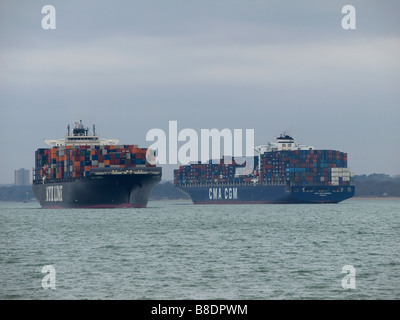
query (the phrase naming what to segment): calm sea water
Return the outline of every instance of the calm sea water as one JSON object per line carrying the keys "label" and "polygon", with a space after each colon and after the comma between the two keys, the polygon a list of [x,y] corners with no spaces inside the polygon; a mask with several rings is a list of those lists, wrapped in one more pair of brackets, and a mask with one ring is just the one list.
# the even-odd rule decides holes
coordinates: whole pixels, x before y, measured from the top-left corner
{"label": "calm sea water", "polygon": [[[44,210],[36,203],[0,203],[0,299],[278,299],[400,299],[400,200],[349,200],[334,205],[201,205],[196,206],[188,202],[150,202],[147,209],[107,209]],[[50,275],[42,272],[42,268],[50,264],[55,270],[55,277],[43,283],[55,285],[55,290],[42,288],[42,279]],[[341,271],[345,265],[353,265],[355,273],[346,283],[355,285],[354,289],[343,289],[342,280],[348,274]]]}

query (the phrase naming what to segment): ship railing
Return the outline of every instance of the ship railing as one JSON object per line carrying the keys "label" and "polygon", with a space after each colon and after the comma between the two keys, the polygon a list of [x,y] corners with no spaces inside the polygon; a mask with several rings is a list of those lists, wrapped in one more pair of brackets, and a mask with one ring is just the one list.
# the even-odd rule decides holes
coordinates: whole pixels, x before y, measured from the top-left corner
{"label": "ship railing", "polygon": [[155,172],[161,174],[161,167],[136,167],[112,168],[102,168],[95,170],[93,170],[97,168],[92,168],[89,175],[79,176],[77,177],[69,176],[61,178],[47,178],[47,175],[44,180],[40,174],[40,169],[33,168],[32,180],[33,184],[43,184],[43,182],[48,183],[56,183],[71,182],[79,180],[91,179],[95,173],[102,173],[112,175],[116,171],[133,173],[136,172]]}
{"label": "ship railing", "polygon": [[[180,187],[209,187],[228,186],[226,187],[233,186],[281,186],[294,187],[315,186],[326,187],[335,186],[339,185],[331,185],[321,182],[292,182],[288,183],[282,182],[269,182],[263,181],[265,182],[256,182],[258,183],[250,182],[207,182],[209,183],[202,182],[194,183],[188,182],[178,183],[174,183],[175,186]],[[340,186],[352,186],[355,184],[350,181],[345,184],[341,184]]]}
{"label": "ship railing", "polygon": [[226,187],[233,186],[248,186],[267,185],[285,186],[288,184],[276,182],[266,183],[243,182],[226,182],[228,183],[222,182],[215,182],[213,183],[178,183],[174,185],[176,186],[189,187],[209,187],[228,186]]}
{"label": "ship railing", "polygon": [[[49,179],[45,179],[44,181],[46,184],[53,183],[74,182],[72,181],[82,180],[86,178],[87,177],[72,177],[68,178],[61,178]],[[41,179],[35,179],[37,180],[33,180],[33,184],[43,184],[43,180]]]}

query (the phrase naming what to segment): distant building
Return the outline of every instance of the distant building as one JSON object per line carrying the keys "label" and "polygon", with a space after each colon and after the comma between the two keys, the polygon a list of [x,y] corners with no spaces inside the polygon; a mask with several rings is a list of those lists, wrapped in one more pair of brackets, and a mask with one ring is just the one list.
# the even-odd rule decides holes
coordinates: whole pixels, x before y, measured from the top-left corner
{"label": "distant building", "polygon": [[20,186],[29,185],[30,183],[30,171],[22,168],[18,170],[15,170],[15,185]]}

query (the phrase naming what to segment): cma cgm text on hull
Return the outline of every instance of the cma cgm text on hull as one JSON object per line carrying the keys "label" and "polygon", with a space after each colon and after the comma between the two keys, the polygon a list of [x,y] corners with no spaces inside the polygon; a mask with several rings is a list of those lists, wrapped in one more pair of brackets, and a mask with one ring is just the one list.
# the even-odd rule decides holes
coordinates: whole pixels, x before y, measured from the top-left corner
{"label": "cma cgm text on hull", "polygon": [[69,125],[67,134],[64,139],[54,140],[44,140],[51,147],[38,149],[35,153],[35,166],[33,170],[33,191],[41,206],[47,208],[103,208],[146,207],[150,193],[154,187],[161,179],[161,168],[151,164],[146,160],[150,156],[147,148],[140,148],[136,145],[116,145],[119,141],[115,139],[101,139],[96,133],[93,125],[93,135],[88,135],[89,130],[80,123],[76,122],[71,134]]}
{"label": "cma cgm text on hull", "polygon": [[222,158],[216,162],[211,160],[207,163],[196,163],[180,167],[174,171],[174,185],[189,196],[195,204],[232,204],[285,203],[337,203],[354,196],[353,175],[347,167],[347,154],[336,150],[318,150],[311,146],[306,146],[296,143],[292,137],[284,134],[267,145],[255,147],[257,154],[253,159],[254,165],[250,172],[246,174],[238,174],[238,169],[242,170],[247,165],[236,163],[234,158]]}

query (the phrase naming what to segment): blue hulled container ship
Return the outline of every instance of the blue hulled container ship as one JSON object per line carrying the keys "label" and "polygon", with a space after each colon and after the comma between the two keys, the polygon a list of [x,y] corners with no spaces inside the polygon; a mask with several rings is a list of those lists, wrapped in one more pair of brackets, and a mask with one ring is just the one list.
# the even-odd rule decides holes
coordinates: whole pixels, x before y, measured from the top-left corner
{"label": "blue hulled container ship", "polygon": [[189,196],[195,204],[257,204],[280,203],[337,203],[354,196],[355,188],[352,184],[353,175],[347,167],[347,154],[336,150],[318,150],[312,146],[299,145],[290,135],[282,134],[272,142],[262,146],[255,147],[254,164],[248,173],[246,163],[238,164],[233,157],[225,157],[217,161],[210,161],[206,163],[196,163],[180,167],[174,171],[174,186]]}

